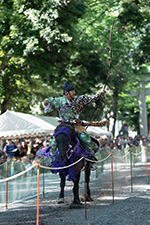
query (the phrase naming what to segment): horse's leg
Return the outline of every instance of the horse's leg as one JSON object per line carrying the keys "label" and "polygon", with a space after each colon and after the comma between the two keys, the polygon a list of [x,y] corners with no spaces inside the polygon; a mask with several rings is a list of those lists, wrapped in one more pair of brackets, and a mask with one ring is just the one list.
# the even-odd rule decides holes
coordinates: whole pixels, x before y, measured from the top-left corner
{"label": "horse's leg", "polygon": [[91,194],[89,185],[90,181],[91,167],[91,165],[88,161],[85,167],[85,181],[86,189],[85,200],[88,201],[93,201],[92,197],[91,199]]}
{"label": "horse's leg", "polygon": [[80,177],[80,173],[79,171],[76,175],[76,178],[74,182],[73,192],[74,198],[73,203],[76,204],[80,204],[79,193],[79,183]]}
{"label": "horse's leg", "polygon": [[66,178],[64,174],[60,173],[59,172],[60,182],[60,192],[58,201],[59,205],[60,203],[64,203],[64,190]]}
{"label": "horse's leg", "polygon": [[74,185],[73,188],[73,193],[74,197],[73,201],[70,205],[69,208],[72,209],[77,208],[81,208],[82,206],[81,202],[80,204],[79,193],[79,184],[80,176],[80,172],[76,174],[76,178],[74,182],[73,180]]}

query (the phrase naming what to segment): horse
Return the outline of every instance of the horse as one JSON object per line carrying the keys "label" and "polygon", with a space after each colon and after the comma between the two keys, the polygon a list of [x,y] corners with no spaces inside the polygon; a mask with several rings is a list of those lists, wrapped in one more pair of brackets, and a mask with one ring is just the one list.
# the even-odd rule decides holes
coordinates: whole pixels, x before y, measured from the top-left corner
{"label": "horse", "polygon": [[[73,182],[73,197],[74,195],[73,201],[70,206],[70,208],[76,208],[81,206],[82,205],[80,201],[79,194],[79,184],[81,171],[84,167],[85,173],[85,182],[86,186],[85,201],[93,201],[92,197],[91,199],[91,194],[89,185],[90,179],[91,169],[93,162],[86,160],[86,167],[84,159],[79,160],[83,156],[85,159],[85,157],[90,158],[89,153],[81,144],[78,137],[77,133],[72,125],[65,123],[60,124],[56,127],[54,134],[57,146],[57,150],[55,153],[55,159],[50,166],[55,167],[63,167],[68,166],[73,163],[76,165],[62,169],[55,170],[51,170],[52,173],[58,173],[59,171],[60,183],[60,192],[59,196],[58,203],[64,203],[64,189],[66,180],[66,176],[68,176],[68,180],[74,181]],[[75,164],[76,161],[80,161],[79,162]]]}

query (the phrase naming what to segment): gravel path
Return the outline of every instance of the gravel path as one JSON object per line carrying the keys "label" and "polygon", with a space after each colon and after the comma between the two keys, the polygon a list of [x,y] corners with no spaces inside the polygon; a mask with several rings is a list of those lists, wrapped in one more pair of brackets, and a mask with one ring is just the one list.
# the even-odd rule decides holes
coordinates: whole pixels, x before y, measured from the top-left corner
{"label": "gravel path", "polygon": [[[72,200],[72,191],[66,191],[65,204],[57,204],[58,193],[55,193],[52,197],[52,194],[48,193],[46,194],[45,198],[40,197],[40,208],[39,225],[44,225],[90,225],[150,225],[150,189],[147,183],[146,171],[144,163],[137,163],[133,168],[133,192],[131,192],[131,183],[130,168],[123,169],[120,171],[114,171],[114,185],[115,189],[114,194],[114,202],[113,204],[112,191],[112,181],[111,172],[106,174],[101,175],[98,179],[95,180],[90,183],[92,197],[94,201],[89,203],[89,202],[83,204],[82,208],[78,209],[69,209],[69,205]],[[32,199],[18,203],[8,205],[8,209],[2,208],[0,210],[0,225],[10,224],[11,225],[17,225],[36,224],[36,198]],[[80,191],[81,197],[84,192],[84,188],[81,188]],[[148,168],[150,165],[148,163]]]}

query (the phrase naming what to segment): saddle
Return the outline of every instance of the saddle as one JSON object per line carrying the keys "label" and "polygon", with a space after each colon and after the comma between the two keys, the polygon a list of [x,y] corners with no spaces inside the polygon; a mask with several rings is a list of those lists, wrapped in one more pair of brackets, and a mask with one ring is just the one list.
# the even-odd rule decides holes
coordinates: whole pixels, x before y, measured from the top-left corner
{"label": "saddle", "polygon": [[108,120],[100,121],[96,121],[91,123],[87,122],[82,122],[78,119],[71,121],[68,122],[59,120],[61,121],[58,122],[61,122],[69,124],[75,127],[75,129],[78,133],[82,133],[83,132],[88,133],[85,127],[86,126],[98,126],[100,127],[109,125],[109,121]]}
{"label": "saddle", "polygon": [[58,122],[71,125],[74,127],[76,132],[80,133],[84,132],[87,133],[86,129],[85,128],[80,120],[76,119],[77,120],[69,121],[63,121],[59,120]]}
{"label": "saddle", "polygon": [[75,128],[76,132],[80,133],[84,132],[87,133],[87,131],[83,125],[81,124],[82,123],[77,121],[75,125],[74,123],[73,125]]}

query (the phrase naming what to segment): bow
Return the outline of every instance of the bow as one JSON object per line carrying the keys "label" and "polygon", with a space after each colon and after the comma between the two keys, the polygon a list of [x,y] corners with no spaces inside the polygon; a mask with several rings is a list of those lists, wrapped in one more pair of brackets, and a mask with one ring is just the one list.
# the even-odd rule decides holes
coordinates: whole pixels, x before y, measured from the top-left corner
{"label": "bow", "polygon": [[[112,64],[112,47],[111,42],[112,34],[113,26],[115,22],[115,20],[114,20],[111,27],[110,34],[110,61],[108,74],[106,80],[107,81],[109,81],[108,80],[111,72]],[[106,84],[105,84],[102,92],[105,93],[106,86],[107,86],[107,82],[106,82]],[[102,100],[104,96],[104,94],[101,99],[101,103],[102,101]]]}
{"label": "bow", "polygon": [[[114,20],[111,27],[109,40],[110,42],[110,61],[109,68],[106,80],[106,84],[104,86],[103,90],[101,94],[100,102],[102,103],[102,100],[105,95],[105,91],[107,84],[107,82],[109,78],[111,72],[112,64],[112,45],[111,44],[112,32],[115,21],[116,20]],[[95,117],[100,109],[98,107],[96,111],[95,111],[94,115],[89,124],[86,128],[87,129],[93,121]]]}

